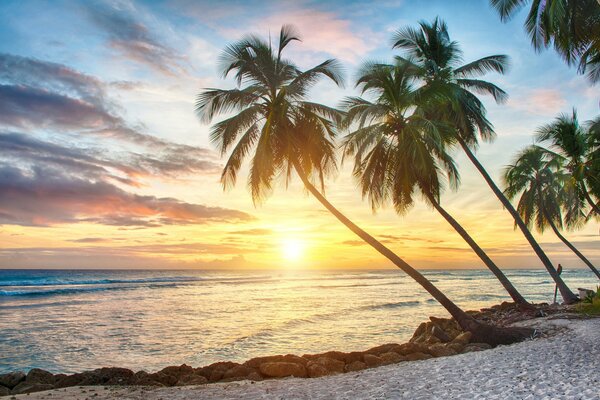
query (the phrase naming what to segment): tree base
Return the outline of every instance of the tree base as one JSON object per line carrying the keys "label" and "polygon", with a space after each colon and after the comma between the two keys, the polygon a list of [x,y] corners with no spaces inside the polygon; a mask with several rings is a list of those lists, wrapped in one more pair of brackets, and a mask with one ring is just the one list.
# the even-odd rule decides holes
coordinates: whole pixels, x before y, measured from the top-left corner
{"label": "tree base", "polygon": [[531,338],[535,337],[536,333],[535,329],[523,327],[500,327],[482,323],[472,319],[467,325],[466,330],[472,333],[471,342],[482,343],[486,343],[492,346],[505,345],[519,342]]}

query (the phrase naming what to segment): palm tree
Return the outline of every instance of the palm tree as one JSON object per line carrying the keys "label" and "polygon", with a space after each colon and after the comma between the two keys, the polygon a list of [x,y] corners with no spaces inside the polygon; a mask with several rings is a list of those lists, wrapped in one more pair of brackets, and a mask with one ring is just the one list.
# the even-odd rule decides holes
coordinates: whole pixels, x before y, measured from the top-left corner
{"label": "palm tree", "polygon": [[[588,153],[589,169],[588,188],[591,194],[598,199],[600,199],[600,116],[588,122]],[[600,202],[595,202],[596,207],[600,206]]]}
{"label": "palm tree", "polygon": [[536,137],[539,142],[549,142],[552,148],[558,152],[568,160],[566,167],[575,181],[578,196],[585,199],[596,215],[600,216],[600,208],[592,198],[587,187],[591,181],[591,186],[598,187],[597,182],[600,178],[591,167],[593,147],[592,134],[593,125],[591,125],[589,131],[580,125],[578,119],[576,111],[574,109],[571,115],[564,114],[560,114],[552,123],[545,125],[538,129]]}
{"label": "palm tree", "polygon": [[419,29],[408,27],[400,30],[393,36],[393,47],[407,51],[407,57],[396,56],[398,62],[407,65],[415,75],[423,81],[422,91],[443,94],[447,98],[446,105],[437,109],[435,114],[448,120],[456,129],[456,141],[485,180],[488,185],[503,205],[507,209],[556,284],[565,302],[572,303],[579,300],[561,279],[552,263],[535,239],[510,202],[505,196],[476,157],[472,150],[478,146],[479,138],[488,142],[494,140],[495,134],[492,124],[486,117],[486,111],[484,106],[474,93],[490,94],[497,102],[505,101],[506,93],[494,84],[477,78],[489,71],[504,73],[508,66],[508,58],[503,55],[491,55],[461,66],[461,52],[456,42],[450,40],[446,24],[437,17],[432,24],[422,21]]}
{"label": "palm tree", "polygon": [[[263,200],[271,189],[274,180],[280,175],[289,181],[294,171],[299,176],[307,190],[344,225],[414,279],[438,301],[442,304],[464,329],[472,332],[476,340],[494,344],[514,342],[532,334],[531,330],[499,328],[480,323],[463,311],[420,273],[369,234],[360,228],[334,207],[323,195],[325,177],[336,169],[335,146],[333,141],[336,135],[335,123],[339,122],[341,115],[338,110],[305,100],[310,87],[322,77],[326,77],[339,85],[343,83],[336,60],[328,60],[310,69],[302,71],[290,61],[282,57],[287,44],[300,39],[291,27],[285,25],[281,30],[276,49],[259,37],[249,36],[227,47],[221,59],[221,67],[224,77],[234,72],[238,88],[229,90],[217,89],[208,89],[199,94],[196,105],[196,112],[203,121],[209,122],[218,115],[235,111],[235,115],[212,126],[210,138],[222,154],[231,153],[220,178],[224,188],[231,187],[235,182],[244,159],[251,156],[248,184],[255,204]],[[320,183],[321,191],[314,185]]]}
{"label": "palm tree", "polygon": [[506,168],[504,173],[505,193],[511,200],[521,194],[518,202],[517,209],[528,227],[534,225],[541,234],[549,226],[564,244],[570,249],[600,278],[600,273],[588,259],[569,241],[560,232],[563,227],[563,218],[561,210],[573,197],[570,174],[564,171],[564,158],[539,146],[531,145],[517,155],[514,162]]}
{"label": "palm tree", "polygon": [[440,204],[440,195],[444,185],[441,176],[444,171],[451,186],[456,188],[459,183],[459,174],[453,159],[446,151],[447,145],[453,141],[454,135],[450,126],[428,118],[426,110],[436,105],[436,99],[420,93],[414,86],[414,78],[408,73],[406,65],[394,66],[367,62],[360,72],[357,84],[363,94],[368,93],[375,96],[374,102],[358,97],[349,97],[342,104],[348,113],[343,127],[357,127],[345,137],[345,155],[355,156],[354,173],[360,184],[363,196],[368,198],[374,211],[390,199],[397,212],[402,215],[413,205],[415,193],[420,193],[426,202],[435,208],[469,245],[498,279],[515,302],[520,305],[530,306],[505,275],[466,231]]}
{"label": "palm tree", "polygon": [[518,11],[530,3],[531,7],[525,22],[525,28],[536,51],[553,46],[569,65],[577,64],[579,73],[584,74],[587,70],[588,79],[593,83],[600,82],[600,4],[595,0],[490,0],[491,5],[499,12],[502,21],[506,21],[513,17]]}

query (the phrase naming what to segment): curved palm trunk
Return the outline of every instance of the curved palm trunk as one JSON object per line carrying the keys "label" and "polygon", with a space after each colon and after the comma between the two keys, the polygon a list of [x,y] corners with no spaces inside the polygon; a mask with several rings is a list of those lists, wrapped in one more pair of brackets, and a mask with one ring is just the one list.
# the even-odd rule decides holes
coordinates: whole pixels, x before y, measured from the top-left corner
{"label": "curved palm trunk", "polygon": [[491,178],[485,169],[472,152],[462,138],[458,137],[457,139],[463,149],[470,160],[485,179],[488,185],[504,206],[514,218],[515,222],[522,232],[556,284],[565,303],[570,304],[577,302],[579,300],[571,290],[566,285],[559,275],[549,259],[545,253],[529,231],[527,227],[516,210]]}
{"label": "curved palm trunk", "polygon": [[548,217],[548,213],[544,209],[544,214],[549,224],[554,232],[564,244],[568,247],[593,271],[596,276],[600,279],[600,273],[595,267],[576,247],[569,241],[564,237],[556,226],[554,222]]}
{"label": "curved palm trunk", "polygon": [[523,340],[533,335],[534,330],[527,328],[504,328],[496,327],[479,322],[467,314],[449,299],[435,286],[429,280],[368,233],[360,228],[333,206],[308,179],[299,165],[295,164],[295,168],[306,188],[315,198],[343,224],[372,247],[391,261],[398,267],[416,281],[452,315],[463,329],[472,333],[474,341],[487,343],[491,345],[508,344]]}
{"label": "curved palm trunk", "polygon": [[590,205],[594,211],[599,217],[600,215],[600,207],[594,202],[589,193],[585,185],[583,185],[583,189],[584,195],[587,201]]}
{"label": "curved palm trunk", "polygon": [[433,196],[428,196],[430,201],[434,207],[444,218],[468,244],[500,282],[504,288],[509,294],[516,304],[529,308],[533,308],[518,291],[504,274],[489,257],[484,251],[473,239],[459,223],[437,202]]}

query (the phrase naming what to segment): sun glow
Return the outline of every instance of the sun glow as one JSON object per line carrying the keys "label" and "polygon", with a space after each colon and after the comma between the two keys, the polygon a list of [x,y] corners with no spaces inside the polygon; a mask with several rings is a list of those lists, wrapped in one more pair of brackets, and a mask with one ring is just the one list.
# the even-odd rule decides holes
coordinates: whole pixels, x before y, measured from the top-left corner
{"label": "sun glow", "polygon": [[299,261],[302,257],[304,253],[305,247],[304,243],[300,240],[295,238],[288,238],[283,240],[282,239],[281,248],[282,254],[284,259],[288,261]]}

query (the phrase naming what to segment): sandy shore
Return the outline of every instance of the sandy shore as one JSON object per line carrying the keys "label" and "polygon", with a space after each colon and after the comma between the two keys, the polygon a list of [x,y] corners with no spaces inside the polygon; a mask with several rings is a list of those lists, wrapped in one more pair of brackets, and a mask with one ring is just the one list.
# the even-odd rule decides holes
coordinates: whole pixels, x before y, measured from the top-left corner
{"label": "sandy shore", "polygon": [[542,318],[521,323],[555,333],[551,336],[485,351],[420,361],[408,362],[352,373],[313,379],[296,379],[270,380],[252,383],[248,381],[197,386],[158,388],[130,387],[76,387],[16,396],[15,399],[63,399],[67,400],[108,399],[154,400],[163,399],[421,399],[600,399],[600,319],[552,319]]}

